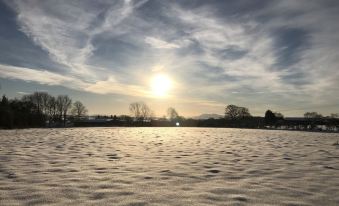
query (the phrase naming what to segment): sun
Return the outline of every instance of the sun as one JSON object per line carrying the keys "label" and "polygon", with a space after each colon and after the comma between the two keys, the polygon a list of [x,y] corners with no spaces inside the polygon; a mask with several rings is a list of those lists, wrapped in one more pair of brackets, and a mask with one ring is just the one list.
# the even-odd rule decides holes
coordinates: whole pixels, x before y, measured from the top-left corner
{"label": "sun", "polygon": [[158,74],[154,76],[153,77],[151,81],[151,86],[153,95],[158,97],[162,97],[166,96],[171,88],[172,84],[172,82],[170,78],[167,75],[163,74]]}

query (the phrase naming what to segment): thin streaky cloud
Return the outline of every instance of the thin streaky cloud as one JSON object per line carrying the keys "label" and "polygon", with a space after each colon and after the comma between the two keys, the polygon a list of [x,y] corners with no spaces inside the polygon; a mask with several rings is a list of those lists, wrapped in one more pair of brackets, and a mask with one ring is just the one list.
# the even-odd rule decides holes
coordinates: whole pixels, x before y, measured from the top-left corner
{"label": "thin streaky cloud", "polygon": [[[215,2],[198,1],[194,4],[190,2],[172,1],[78,1],[71,2],[29,1],[5,1],[7,16],[0,20],[13,19],[14,24],[6,30],[0,30],[1,39],[8,39],[8,32],[13,36],[12,43],[0,41],[0,67],[1,77],[8,79],[18,79],[48,85],[59,85],[80,91],[108,95],[117,95],[150,99],[149,82],[150,76],[158,72],[166,72],[177,84],[171,96],[173,102],[183,98],[200,100],[191,102],[192,105],[207,101],[206,109],[212,109],[213,105],[221,109],[223,105],[230,103],[242,105],[256,105],[256,111],[262,111],[266,104],[287,108],[302,102],[307,109],[322,103],[339,103],[335,88],[339,88],[339,71],[338,32],[339,4],[335,1],[278,1],[250,3],[245,1]],[[37,47],[41,49],[37,54],[44,53],[49,59],[38,58],[34,61],[29,54]],[[256,98],[249,94],[258,94]]]}

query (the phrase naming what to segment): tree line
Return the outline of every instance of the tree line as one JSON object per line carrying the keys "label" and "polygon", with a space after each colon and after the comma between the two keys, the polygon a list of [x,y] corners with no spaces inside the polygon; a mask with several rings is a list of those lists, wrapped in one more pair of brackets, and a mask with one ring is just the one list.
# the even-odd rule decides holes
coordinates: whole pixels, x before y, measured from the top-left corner
{"label": "tree line", "polygon": [[35,92],[31,94],[25,95],[20,99],[9,99],[3,94],[0,104],[0,128],[16,128],[39,127],[52,126],[50,127],[67,126],[67,119],[78,119],[87,114],[87,109],[80,101],[76,101],[72,104],[72,99],[67,95],[59,95],[55,97],[51,95],[46,92]]}
{"label": "tree line", "polygon": [[[129,105],[129,110],[134,120],[139,121],[145,121],[149,120],[154,119],[154,113],[147,104],[141,101],[139,102],[134,102]],[[179,115],[175,108],[171,107],[170,106],[167,110],[167,118],[166,116],[166,115],[161,118],[164,119],[168,118],[171,121],[179,120],[184,118],[180,116]]]}
{"label": "tree line", "polygon": [[321,114],[316,112],[306,112],[303,118],[296,119],[286,118],[280,112],[276,112],[269,110],[265,111],[264,117],[252,116],[248,108],[231,104],[226,106],[224,112],[224,118],[216,119],[201,119],[199,120],[180,116],[175,108],[169,106],[164,117],[156,118],[151,108],[145,102],[134,102],[129,105],[129,109],[130,115],[112,116],[98,116],[93,119],[105,121],[89,121],[87,114],[89,110],[79,101],[73,102],[69,96],[65,95],[52,96],[46,92],[35,92],[32,94],[25,95],[20,99],[14,99],[10,100],[5,96],[2,97],[0,104],[0,128],[50,127],[71,126],[70,122],[75,126],[174,126],[203,127],[222,127],[245,128],[277,128],[311,130],[315,129],[319,125],[326,125],[327,128],[339,128],[339,114],[333,114],[325,117]]}
{"label": "tree line", "polygon": [[[152,114],[150,108],[143,102],[138,102],[130,104],[130,111],[134,120],[143,122],[141,125],[139,122],[138,126],[142,125],[145,126],[176,126],[176,123],[180,123],[180,126],[197,127],[222,127],[245,128],[256,128],[285,129],[310,130],[321,129],[317,126],[323,126],[325,130],[334,131],[334,130],[339,131],[339,114],[334,113],[329,116],[324,116],[316,112],[305,112],[303,118],[285,118],[282,113],[275,111],[267,110],[264,115],[264,117],[256,116],[252,116],[248,108],[235,105],[226,105],[224,113],[224,118],[216,119],[208,119],[200,120],[189,118],[187,119],[179,115],[175,108],[171,107],[167,109],[167,116],[155,119],[150,116],[142,114]],[[143,108],[150,112],[140,112]],[[149,120],[146,123],[145,120]]]}

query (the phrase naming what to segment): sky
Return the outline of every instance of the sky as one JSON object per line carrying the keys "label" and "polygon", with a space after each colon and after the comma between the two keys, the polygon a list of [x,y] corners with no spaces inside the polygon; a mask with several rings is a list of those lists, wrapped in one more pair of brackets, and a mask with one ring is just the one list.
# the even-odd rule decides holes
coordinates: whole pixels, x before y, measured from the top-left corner
{"label": "sky", "polygon": [[[326,115],[339,112],[339,0],[230,0],[226,1],[212,0],[208,1],[202,0],[123,0],[119,1],[101,0],[0,0],[0,75],[1,93],[13,98],[37,91],[46,91],[53,95],[67,94],[74,100],[81,100],[87,107],[90,114],[129,114],[128,107],[131,102],[142,101],[148,104],[156,116],[164,116],[168,107],[174,107],[180,115],[188,117],[206,113],[223,114],[225,106],[231,104],[248,107],[252,115],[263,116],[267,109],[280,112],[287,116],[302,116],[305,111],[316,111]],[[152,93],[152,77],[162,74],[171,80],[171,87],[165,95],[160,97]]]}

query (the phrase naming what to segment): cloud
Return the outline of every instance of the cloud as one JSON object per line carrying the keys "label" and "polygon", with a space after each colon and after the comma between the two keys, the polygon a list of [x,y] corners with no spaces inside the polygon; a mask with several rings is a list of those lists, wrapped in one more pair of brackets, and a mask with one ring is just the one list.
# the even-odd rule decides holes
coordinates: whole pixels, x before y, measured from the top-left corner
{"label": "cloud", "polygon": [[18,91],[20,92],[16,92],[20,95],[25,95],[32,94],[28,92],[24,92]]}
{"label": "cloud", "polygon": [[[64,86],[68,87],[72,89],[86,91],[101,94],[117,94],[138,97],[151,97],[151,95],[147,88],[136,85],[126,84],[122,84],[115,81],[113,77],[110,77],[106,80],[102,81],[98,81],[94,83],[90,83],[79,80],[75,77],[59,75],[59,74],[44,70],[40,70],[27,68],[4,65],[0,65],[0,75],[5,78],[22,80],[28,82],[36,82],[41,84],[50,85],[57,85]],[[18,94],[24,94],[22,91]]]}
{"label": "cloud", "polygon": [[122,84],[117,82],[113,77],[109,77],[107,80],[103,81],[99,81],[91,85],[87,86],[84,90],[90,92],[102,94],[119,94],[128,96],[139,97],[152,97],[152,95],[148,90],[147,88],[141,86],[128,84]]}
{"label": "cloud", "polygon": [[18,67],[6,65],[0,65],[0,73],[2,77],[12,79],[18,79],[29,82],[31,81],[36,82],[41,84],[52,85],[67,85],[73,88],[81,88],[85,86],[86,84],[74,78],[68,77],[58,74],[54,73],[44,70],[39,70],[21,67]]}
{"label": "cloud", "polygon": [[[155,70],[165,72],[178,82],[173,99],[192,99],[191,104],[220,105],[230,102],[241,105],[261,105],[266,104],[287,108],[294,104],[308,104],[308,107],[326,102],[338,103],[339,99],[334,94],[339,86],[339,53],[338,20],[339,6],[335,1],[264,1],[258,4],[247,1],[214,2],[199,1],[195,4],[171,1],[124,1],[82,1],[74,3],[64,2],[55,3],[48,1],[6,1],[16,13],[19,28],[33,42],[49,55],[50,61],[37,58],[42,64],[32,64],[32,57],[29,65],[25,64],[7,65],[11,61],[1,62],[1,76],[52,85],[61,85],[84,91],[106,94],[115,94],[149,98],[147,79]],[[248,96],[258,94],[255,98]]]}
{"label": "cloud", "polygon": [[176,44],[167,42],[163,40],[157,38],[151,37],[146,37],[145,40],[145,42],[155,48],[160,49],[168,49],[179,48],[180,46]]}
{"label": "cloud", "polygon": [[21,31],[23,32],[50,55],[51,59],[60,64],[65,66],[69,73],[77,74],[79,78],[97,77],[97,71],[91,69],[86,62],[96,48],[92,43],[94,37],[106,32],[110,32],[112,36],[121,34],[113,27],[116,27],[129,17],[135,8],[139,7],[147,1],[139,1],[136,3],[127,0],[115,4],[107,2],[100,2],[96,5],[86,4],[88,3],[74,4],[30,1],[15,1],[7,3],[12,6],[18,14],[17,19]]}

